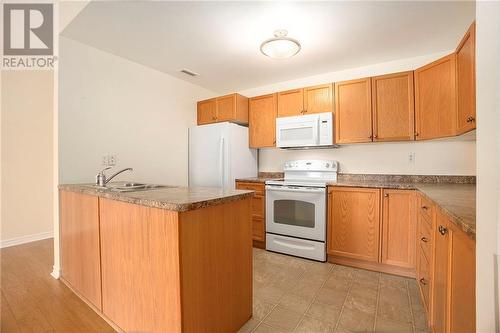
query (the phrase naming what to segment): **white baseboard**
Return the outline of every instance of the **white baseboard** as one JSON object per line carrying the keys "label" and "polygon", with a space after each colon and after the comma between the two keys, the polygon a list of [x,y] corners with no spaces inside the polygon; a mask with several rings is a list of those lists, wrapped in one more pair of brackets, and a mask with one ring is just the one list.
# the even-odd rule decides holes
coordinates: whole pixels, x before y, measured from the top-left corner
{"label": "white baseboard", "polygon": [[52,238],[53,236],[53,231],[48,231],[50,232],[45,232],[36,234],[28,235],[14,238],[2,240],[0,242],[0,248],[4,248],[8,247],[27,243],[45,239]]}
{"label": "white baseboard", "polygon": [[53,269],[52,273],[51,271],[51,276],[55,279],[59,279],[61,275],[61,271],[59,267],[56,267],[54,264]]}

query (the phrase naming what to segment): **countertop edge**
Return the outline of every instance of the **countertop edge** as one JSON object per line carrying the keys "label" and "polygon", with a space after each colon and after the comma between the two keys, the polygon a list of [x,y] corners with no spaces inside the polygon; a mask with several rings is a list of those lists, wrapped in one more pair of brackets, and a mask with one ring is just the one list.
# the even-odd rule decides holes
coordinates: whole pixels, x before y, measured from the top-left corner
{"label": "countertop edge", "polygon": [[238,190],[243,193],[229,195],[219,198],[214,198],[187,203],[176,203],[162,202],[152,199],[140,199],[121,196],[119,192],[105,192],[93,189],[85,188],[82,186],[67,184],[62,184],[57,187],[60,190],[89,195],[132,204],[178,212],[185,212],[195,210],[229,202],[232,202],[245,199],[253,196],[255,191],[247,190]]}

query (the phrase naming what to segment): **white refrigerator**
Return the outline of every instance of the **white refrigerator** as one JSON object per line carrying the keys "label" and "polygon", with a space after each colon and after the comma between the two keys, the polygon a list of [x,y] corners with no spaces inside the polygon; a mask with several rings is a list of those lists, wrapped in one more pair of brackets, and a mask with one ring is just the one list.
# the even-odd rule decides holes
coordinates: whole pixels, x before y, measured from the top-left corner
{"label": "white refrigerator", "polygon": [[194,187],[221,187],[235,189],[235,178],[252,177],[256,177],[258,172],[257,159],[257,150],[249,148],[248,128],[237,124],[227,122],[219,123],[198,126],[189,128],[189,186]]}

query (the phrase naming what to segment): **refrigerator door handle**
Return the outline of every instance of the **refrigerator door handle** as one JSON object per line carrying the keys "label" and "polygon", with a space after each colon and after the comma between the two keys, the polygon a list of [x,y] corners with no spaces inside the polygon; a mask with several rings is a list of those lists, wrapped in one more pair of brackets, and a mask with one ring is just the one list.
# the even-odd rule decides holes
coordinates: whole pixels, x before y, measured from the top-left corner
{"label": "refrigerator door handle", "polygon": [[224,149],[225,143],[224,138],[225,137],[221,136],[219,150],[219,170],[221,185],[221,187],[224,187],[224,159],[225,161],[224,154]]}

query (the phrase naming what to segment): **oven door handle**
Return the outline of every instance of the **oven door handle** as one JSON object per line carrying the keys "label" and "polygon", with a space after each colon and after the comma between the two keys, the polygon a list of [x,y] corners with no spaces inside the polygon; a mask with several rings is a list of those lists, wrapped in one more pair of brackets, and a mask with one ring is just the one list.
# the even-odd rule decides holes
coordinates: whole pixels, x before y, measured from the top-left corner
{"label": "oven door handle", "polygon": [[306,193],[325,193],[327,189],[323,188],[303,187],[297,187],[293,188],[285,186],[274,186],[266,185],[266,190],[278,192],[285,192]]}

